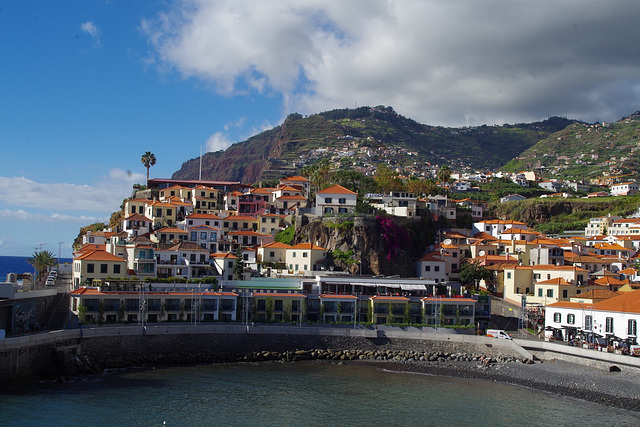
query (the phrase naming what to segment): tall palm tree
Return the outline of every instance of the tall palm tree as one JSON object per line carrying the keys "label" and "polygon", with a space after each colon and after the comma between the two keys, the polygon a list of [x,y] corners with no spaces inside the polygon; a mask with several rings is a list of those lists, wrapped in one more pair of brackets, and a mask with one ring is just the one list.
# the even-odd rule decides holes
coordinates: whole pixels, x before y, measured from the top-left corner
{"label": "tall palm tree", "polygon": [[149,171],[150,167],[156,164],[156,158],[154,154],[149,151],[147,151],[142,155],[141,160],[142,164],[146,167],[147,171],[147,184],[149,180]]}
{"label": "tall palm tree", "polygon": [[[35,268],[37,275],[37,280],[45,276],[47,272],[48,268],[52,267],[56,265],[56,259],[53,253],[49,251],[36,251],[31,258],[26,261]],[[36,278],[34,278],[34,283],[36,283]]]}

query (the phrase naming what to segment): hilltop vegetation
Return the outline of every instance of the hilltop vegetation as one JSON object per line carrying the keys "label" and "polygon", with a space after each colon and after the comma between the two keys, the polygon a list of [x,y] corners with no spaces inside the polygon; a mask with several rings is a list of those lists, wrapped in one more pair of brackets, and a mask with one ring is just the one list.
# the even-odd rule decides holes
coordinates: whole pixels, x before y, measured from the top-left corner
{"label": "hilltop vegetation", "polygon": [[[456,128],[424,125],[398,114],[390,107],[379,106],[374,108],[367,107],[334,110],[305,117],[299,114],[291,114],[281,125],[236,144],[223,151],[203,155],[203,179],[229,180],[253,183],[263,180],[276,179],[293,174],[302,167],[324,158],[330,159],[337,168],[354,170],[365,173],[373,171],[379,162],[402,169],[406,176],[432,176],[437,165],[448,164],[454,170],[496,169],[537,142],[562,129],[575,121],[555,117],[538,123],[495,126],[484,126]],[[185,161],[180,170],[172,174],[175,179],[196,179],[199,175],[199,159]]]}
{"label": "hilltop vegetation", "polygon": [[573,123],[564,129],[545,138],[509,162],[502,170],[510,172],[536,169],[548,177],[576,179],[595,179],[603,177],[623,175],[636,178],[640,167],[640,113],[637,112],[612,124],[601,124]]}
{"label": "hilltop vegetation", "polygon": [[632,196],[599,198],[595,199],[530,199],[517,202],[499,203],[491,206],[492,211],[498,218],[515,220],[524,222],[541,232],[554,234],[569,230],[584,229],[590,218],[605,216],[609,214],[625,217],[635,212],[640,203],[640,195]]}

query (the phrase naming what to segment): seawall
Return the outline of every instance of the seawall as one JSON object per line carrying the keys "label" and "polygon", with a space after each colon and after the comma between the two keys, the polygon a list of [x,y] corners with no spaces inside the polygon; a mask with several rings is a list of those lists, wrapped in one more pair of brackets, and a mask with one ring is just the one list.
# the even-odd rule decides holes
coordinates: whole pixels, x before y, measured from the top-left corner
{"label": "seawall", "polygon": [[143,327],[137,326],[98,327],[54,332],[7,339],[0,343],[0,379],[4,381],[25,377],[71,375],[76,373],[131,366],[226,362],[241,360],[253,360],[251,354],[261,353],[293,360],[297,355],[307,357],[310,351],[323,350],[348,351],[351,358],[362,356],[365,351],[369,357],[376,357],[384,353],[390,357],[402,354],[409,354],[439,357],[457,354],[524,359],[532,359],[533,355],[511,341],[461,334],[442,333],[424,328],[400,328],[358,329],[284,326],[204,325],[159,325]]}

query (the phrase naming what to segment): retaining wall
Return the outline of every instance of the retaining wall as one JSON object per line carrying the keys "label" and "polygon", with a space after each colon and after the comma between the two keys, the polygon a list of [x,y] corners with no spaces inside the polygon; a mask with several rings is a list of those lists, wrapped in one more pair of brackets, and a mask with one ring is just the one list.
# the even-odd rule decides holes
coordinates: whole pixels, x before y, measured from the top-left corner
{"label": "retaining wall", "polygon": [[276,325],[272,326],[218,325],[183,325],[160,324],[149,326],[108,326],[41,333],[0,340],[0,381],[38,375],[49,368],[59,371],[74,361],[77,355],[96,362],[100,365],[127,366],[127,361],[163,359],[187,363],[217,360],[232,360],[236,357],[250,352],[261,351],[285,352],[295,350],[325,349],[330,350],[357,350],[473,353],[494,356],[501,355],[533,359],[533,355],[510,341],[463,334],[447,333],[430,329],[381,327],[377,329],[302,327]]}

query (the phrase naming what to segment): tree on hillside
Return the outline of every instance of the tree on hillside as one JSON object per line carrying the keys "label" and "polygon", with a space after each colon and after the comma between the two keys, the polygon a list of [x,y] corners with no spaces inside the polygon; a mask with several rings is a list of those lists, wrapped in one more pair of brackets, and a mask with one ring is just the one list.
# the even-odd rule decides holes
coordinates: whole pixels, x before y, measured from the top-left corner
{"label": "tree on hillside", "polygon": [[459,280],[462,285],[473,286],[477,291],[479,288],[479,284],[481,280],[489,280],[493,278],[493,272],[481,265],[479,261],[475,260],[467,260],[462,263],[459,274]]}
{"label": "tree on hillside", "polygon": [[243,276],[245,264],[244,263],[241,244],[238,246],[235,253],[236,259],[233,266],[232,270],[235,280],[243,280]]}
{"label": "tree on hillside", "polygon": [[437,186],[436,182],[432,179],[419,179],[412,175],[405,185],[406,192],[413,193],[416,197],[420,197],[429,195],[433,195],[437,193]]}
{"label": "tree on hillside", "polygon": [[401,189],[402,185],[402,182],[398,175],[398,173],[393,169],[382,163],[377,166],[374,178],[379,191],[384,194],[386,194],[392,191]]}
{"label": "tree on hillside", "polygon": [[445,190],[445,195],[446,193],[446,189],[447,185],[451,180],[451,171],[448,165],[442,165],[438,171],[437,176],[438,180],[440,181],[442,185]]}
{"label": "tree on hillside", "polygon": [[149,176],[149,171],[150,167],[155,165],[156,163],[156,158],[154,154],[149,151],[147,151],[142,155],[141,160],[142,164],[146,167],[147,171],[146,176],[147,180],[147,184],[148,186]]}
{"label": "tree on hillside", "polygon": [[45,276],[49,268],[56,265],[56,259],[53,253],[49,251],[36,251],[31,258],[26,261],[35,268],[37,276],[34,280],[34,283],[37,283],[37,279],[39,279]]}
{"label": "tree on hillside", "polygon": [[331,172],[331,164],[328,159],[324,158],[308,166],[303,167],[301,171],[301,175],[309,179],[313,188],[312,193],[326,187],[326,185],[330,182]]}

